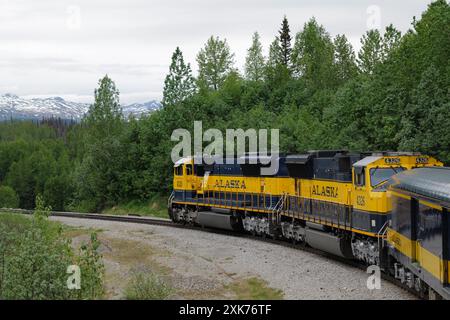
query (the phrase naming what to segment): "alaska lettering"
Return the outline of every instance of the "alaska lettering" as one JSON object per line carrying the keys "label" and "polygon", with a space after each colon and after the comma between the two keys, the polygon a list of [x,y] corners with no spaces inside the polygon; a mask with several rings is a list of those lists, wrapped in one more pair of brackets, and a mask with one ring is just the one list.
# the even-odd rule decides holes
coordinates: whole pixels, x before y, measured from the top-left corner
{"label": "alaska lettering", "polygon": [[313,185],[312,190],[312,194],[318,196],[328,197],[333,198],[337,198],[338,196],[338,189],[335,187],[329,186],[325,186]]}
{"label": "alaska lettering", "polygon": [[246,189],[245,181],[235,180],[226,180],[225,182],[222,180],[216,180],[215,188],[219,188],[238,189]]}

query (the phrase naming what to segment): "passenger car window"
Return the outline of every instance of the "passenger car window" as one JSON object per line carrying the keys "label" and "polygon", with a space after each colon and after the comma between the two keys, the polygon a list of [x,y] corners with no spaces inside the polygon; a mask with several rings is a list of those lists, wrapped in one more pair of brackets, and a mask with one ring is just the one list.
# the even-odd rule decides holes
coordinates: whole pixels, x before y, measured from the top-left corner
{"label": "passenger car window", "polygon": [[191,164],[187,164],[186,167],[186,175],[192,175],[193,173],[193,168]]}

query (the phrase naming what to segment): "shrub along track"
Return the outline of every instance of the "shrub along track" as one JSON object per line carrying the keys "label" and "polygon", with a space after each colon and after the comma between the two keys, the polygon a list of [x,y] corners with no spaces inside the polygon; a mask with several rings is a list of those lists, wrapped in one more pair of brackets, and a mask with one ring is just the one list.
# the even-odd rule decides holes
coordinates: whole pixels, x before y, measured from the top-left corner
{"label": "shrub along track", "polygon": [[[257,240],[305,251],[311,253],[336,261],[361,270],[366,271],[368,266],[355,260],[350,260],[330,254],[308,246],[302,243],[298,244],[283,240],[257,236],[242,232],[229,231],[185,224],[176,223],[168,219],[152,217],[144,217],[136,215],[110,215],[94,213],[85,213],[69,212],[51,211],[51,216],[60,217],[101,220],[128,223],[155,225],[177,228],[181,228],[207,232],[230,236]],[[382,273],[381,278],[395,285],[421,299],[425,299],[415,291],[388,274]],[[0,212],[5,212],[23,214],[34,214],[33,210],[18,209],[0,208]]]}

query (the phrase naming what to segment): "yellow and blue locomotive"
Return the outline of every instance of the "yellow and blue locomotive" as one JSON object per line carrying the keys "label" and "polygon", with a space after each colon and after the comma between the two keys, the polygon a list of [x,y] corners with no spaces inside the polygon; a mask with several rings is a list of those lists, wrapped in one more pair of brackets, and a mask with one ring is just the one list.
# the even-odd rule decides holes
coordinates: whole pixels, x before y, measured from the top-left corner
{"label": "yellow and blue locomotive", "polygon": [[[278,163],[278,170],[269,175],[261,175],[261,171],[268,161],[261,156],[249,154],[239,158],[226,158],[212,164],[200,163],[192,158],[183,158],[174,165],[173,192],[169,200],[169,214],[173,221],[229,230],[244,230],[256,235],[288,239],[294,242],[303,242],[315,248],[346,258],[359,260],[371,265],[379,265],[409,284],[413,283],[418,290],[427,290],[428,286],[420,286],[421,277],[413,276],[411,265],[418,254],[409,252],[414,245],[403,239],[417,242],[411,234],[404,233],[405,215],[399,213],[401,194],[406,191],[397,189],[403,184],[391,182],[398,177],[402,180],[408,173],[443,166],[441,162],[432,157],[415,153],[400,152],[354,153],[343,151],[312,151],[299,155],[280,154],[267,156]],[[448,275],[439,274],[441,287]],[[428,268],[430,274],[436,276],[436,270]],[[446,296],[436,289],[440,296]]]}

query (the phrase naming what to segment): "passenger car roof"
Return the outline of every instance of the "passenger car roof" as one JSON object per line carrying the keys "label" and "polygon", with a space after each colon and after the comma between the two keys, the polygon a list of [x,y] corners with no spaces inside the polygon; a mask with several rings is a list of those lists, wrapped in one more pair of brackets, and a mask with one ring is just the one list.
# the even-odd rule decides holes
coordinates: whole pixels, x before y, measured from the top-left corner
{"label": "passenger car roof", "polygon": [[450,168],[446,167],[423,167],[405,171],[397,174],[391,178],[391,188],[395,189],[402,190],[416,194],[442,202],[446,207],[450,207]]}

